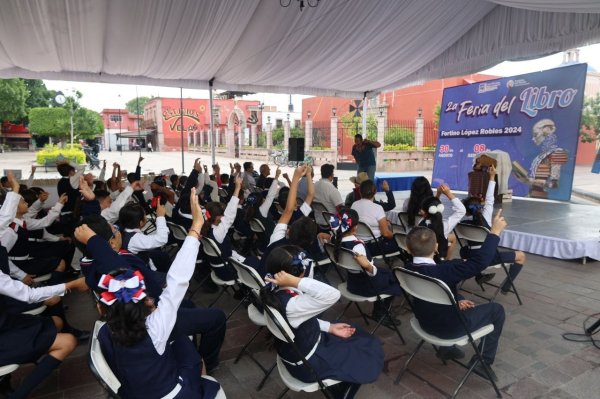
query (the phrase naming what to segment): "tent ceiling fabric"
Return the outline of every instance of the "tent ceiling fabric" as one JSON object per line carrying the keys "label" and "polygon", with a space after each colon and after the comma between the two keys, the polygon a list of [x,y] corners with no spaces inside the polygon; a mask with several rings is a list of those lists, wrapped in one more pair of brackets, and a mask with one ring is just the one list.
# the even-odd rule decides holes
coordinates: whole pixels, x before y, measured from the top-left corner
{"label": "tent ceiling fabric", "polygon": [[226,90],[357,97],[433,79],[479,71],[507,59],[524,59],[550,54],[577,46],[600,42],[600,2],[596,0],[437,0],[322,0],[316,8],[306,8],[301,13],[293,0],[290,7],[282,8],[277,0],[3,0],[0,16],[0,77],[18,77],[168,86],[207,89],[209,80],[214,78],[214,88]]}

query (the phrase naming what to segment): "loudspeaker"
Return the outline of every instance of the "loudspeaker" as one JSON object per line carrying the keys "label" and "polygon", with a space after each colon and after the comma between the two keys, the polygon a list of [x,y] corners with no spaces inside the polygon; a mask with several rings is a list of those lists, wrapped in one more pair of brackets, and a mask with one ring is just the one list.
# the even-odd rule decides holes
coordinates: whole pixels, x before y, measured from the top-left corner
{"label": "loudspeaker", "polygon": [[304,150],[305,138],[289,138],[289,154],[288,159],[292,162],[300,162],[304,161]]}

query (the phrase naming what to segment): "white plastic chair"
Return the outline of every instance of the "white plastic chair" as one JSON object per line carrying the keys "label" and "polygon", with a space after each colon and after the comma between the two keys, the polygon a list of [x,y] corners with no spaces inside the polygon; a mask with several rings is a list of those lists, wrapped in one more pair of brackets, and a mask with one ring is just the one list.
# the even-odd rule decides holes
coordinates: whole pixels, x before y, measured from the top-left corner
{"label": "white plastic chair", "polygon": [[[347,282],[341,282],[337,288],[343,297],[349,301],[340,315],[335,319],[338,320],[343,317],[348,308],[353,304],[355,305],[367,325],[369,324],[367,315],[360,308],[359,303],[367,302],[372,303],[391,297],[389,294],[380,294],[369,297],[354,294],[348,291]],[[354,253],[346,248],[341,248],[340,247],[337,262],[335,258],[335,249],[334,245],[330,243],[326,243],[324,247],[332,262],[344,269],[349,273],[354,272],[365,273],[364,269],[360,266],[354,258]],[[383,320],[387,317],[392,321],[393,329],[404,345],[405,341],[399,330],[389,309],[385,309],[385,314],[381,316],[379,320],[374,320],[378,323],[369,334],[374,334],[377,329],[382,325]]]}
{"label": "white plastic chair", "polygon": [[41,314],[42,313],[46,310],[47,306],[42,304],[42,305],[39,306],[33,309],[22,312],[22,314],[37,315]]}
{"label": "white plastic chair", "polygon": [[[276,365],[275,363],[267,369],[248,351],[248,347],[266,326],[265,316],[254,304],[250,304],[247,309],[249,318],[258,328],[249,340],[240,351],[234,361],[234,365],[238,362],[244,354],[247,354],[254,363],[262,370],[265,375],[257,387],[257,391],[260,391]],[[236,270],[240,282],[250,290],[256,303],[260,304],[259,290],[265,285],[264,281],[260,276],[256,270],[251,267],[239,262],[232,258],[229,259],[231,264]]]}
{"label": "white plastic chair", "polygon": [[457,313],[465,332],[463,336],[451,339],[445,339],[438,337],[423,330],[416,316],[411,318],[410,323],[413,330],[421,339],[415,350],[408,359],[395,381],[397,385],[404,373],[408,368],[409,364],[424,343],[427,342],[435,346],[448,347],[455,345],[462,346],[471,344],[477,360],[467,367],[461,363],[457,362],[467,369],[467,371],[455,389],[451,397],[454,399],[479,361],[483,362],[485,373],[482,377],[487,378],[491,383],[498,398],[502,398],[500,392],[477,346],[474,340],[483,339],[495,329],[492,323],[470,332],[452,292],[443,281],[400,267],[395,267],[394,272],[404,293],[424,301],[440,305],[446,305],[450,307],[448,311]]}
{"label": "white plastic chair", "polygon": [[[488,236],[489,231],[486,227],[464,223],[460,223],[455,226],[454,231],[456,237],[461,248],[466,247],[472,250],[478,250],[473,247],[480,247]],[[500,263],[488,266],[483,272],[493,272],[503,270],[506,276],[506,280],[510,281],[511,291],[515,294],[520,306],[522,303],[519,293],[510,276],[508,268],[504,262],[500,262]],[[483,284],[491,285],[496,288],[496,290],[492,297],[486,297],[470,291],[465,290],[461,287],[465,291],[469,292],[474,295],[487,299],[491,302],[494,301],[500,291],[502,284],[498,285],[489,283],[479,284],[484,291]],[[499,252],[496,247],[496,253],[499,257]]]}
{"label": "white plastic chair", "polygon": [[317,224],[322,231],[329,231],[330,229],[329,223],[328,219],[325,219],[323,215],[324,212],[329,212],[325,205],[319,202],[313,201],[311,204],[311,208],[313,209],[314,219]]}
{"label": "white plastic chair", "polygon": [[[320,390],[326,398],[330,398],[330,394],[327,390],[327,387],[340,383],[341,381],[330,379],[323,380],[319,379],[315,382],[307,383],[299,380],[292,376],[286,367],[282,358],[277,354],[277,367],[280,377],[287,388],[277,397],[280,399],[290,390],[297,392],[315,392]],[[275,336],[275,338],[292,345],[301,358],[302,364],[312,370],[314,377],[318,377],[315,372],[300,351],[294,341],[295,335],[291,327],[279,311],[274,308],[269,306],[265,306],[265,318],[267,327],[271,333]]]}
{"label": "white plastic chair", "polygon": [[400,255],[400,252],[398,251],[386,254],[382,245],[381,244],[380,239],[376,238],[370,226],[363,222],[359,221],[358,225],[357,233],[359,236],[370,237],[372,238],[367,241],[367,243],[375,243],[379,250],[380,255],[373,256],[374,258],[383,259],[386,263],[390,264],[390,257],[392,257]]}
{"label": "white plastic chair", "polygon": [[95,322],[89,346],[88,364],[90,369],[101,386],[106,390],[110,397],[119,399],[121,397],[117,394],[122,384],[114,374],[107,362],[101,350],[100,343],[98,339],[98,335],[100,328],[106,323],[99,320]]}

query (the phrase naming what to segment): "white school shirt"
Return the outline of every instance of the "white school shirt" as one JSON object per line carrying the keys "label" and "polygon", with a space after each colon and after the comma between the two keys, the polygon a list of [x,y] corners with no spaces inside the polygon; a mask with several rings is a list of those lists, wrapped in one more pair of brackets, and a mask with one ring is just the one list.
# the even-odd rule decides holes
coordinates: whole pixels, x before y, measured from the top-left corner
{"label": "white school shirt", "polygon": [[[357,243],[354,246],[352,250],[357,253],[364,256],[367,256],[366,249],[363,243]],[[352,235],[348,235],[350,236],[343,237],[341,241],[343,242],[354,241],[358,240],[357,236]],[[369,272],[365,270],[366,274],[370,276],[375,276],[377,273],[377,269],[373,262],[371,260],[371,264],[373,268],[373,269],[372,273],[369,273]]]}
{"label": "white school shirt", "polygon": [[135,232],[136,234],[130,239],[127,250],[132,253],[136,254],[143,251],[161,247],[167,243],[169,232],[165,217],[156,217],[156,231],[152,234],[147,235],[143,234],[139,228],[135,229],[125,229],[126,232]]}
{"label": "white school shirt", "polygon": [[484,207],[482,211],[482,215],[491,228],[492,223],[493,207],[495,198],[494,194],[496,183],[495,181],[489,181],[485,199],[485,203]]}
{"label": "white school shirt", "polygon": [[[55,221],[59,218],[62,209],[64,205],[58,201],[48,212],[48,213],[44,218],[40,219],[35,219],[27,216],[27,214],[24,215],[23,219],[27,224],[27,230],[36,230],[44,228],[49,226]],[[18,223],[21,225],[23,223]],[[17,219],[14,220],[17,222]]]}
{"label": "white school shirt", "polygon": [[217,243],[221,244],[226,236],[230,228],[233,224],[235,220],[239,203],[239,198],[233,195],[226,208],[219,224],[217,225],[211,225],[212,229],[213,235]]}
{"label": "white school shirt", "polygon": [[119,216],[119,212],[123,206],[127,203],[131,197],[133,193],[133,188],[128,185],[112,203],[110,207],[106,208],[101,211],[101,216],[106,219],[108,223],[113,224],[117,221]]}
{"label": "white school shirt", "polygon": [[279,190],[279,181],[275,177],[268,191],[267,195],[265,199],[259,208],[260,213],[264,218],[268,218],[270,208]]}
{"label": "white school shirt", "polygon": [[12,249],[17,240],[18,236],[16,232],[12,229],[8,227],[15,217],[21,196],[19,194],[12,192],[7,192],[4,203],[0,208],[0,244],[6,248],[8,253]]}
{"label": "white school shirt", "polygon": [[460,199],[455,197],[452,201],[452,210],[453,212],[448,219],[443,220],[444,231],[444,235],[447,239],[448,235],[449,235],[464,216],[466,214],[466,210]]}
{"label": "white school shirt", "polygon": [[194,237],[187,236],[181,248],[178,252],[167,274],[166,281],[166,286],[160,296],[160,300],[156,309],[145,319],[145,324],[149,335],[157,352],[162,355],[164,352],[177,318],[177,311],[187,291],[190,280],[194,272],[200,244],[199,240]]}
{"label": "white school shirt", "polygon": [[[285,238],[288,227],[288,224],[282,223],[277,223],[270,238],[269,245],[273,244],[275,242]],[[300,210],[304,216],[309,216],[313,209],[305,202],[301,205]]]}
{"label": "white school shirt", "polygon": [[[287,289],[293,291],[298,294],[289,300],[286,307],[286,313],[287,319],[291,326],[296,328],[306,321],[317,316],[335,304],[340,298],[341,294],[337,289],[329,285],[307,277],[301,279],[297,289],[292,287],[283,287],[279,289]],[[330,327],[330,322],[317,319],[321,331],[328,332]]]}
{"label": "white school shirt", "polygon": [[43,301],[54,296],[63,296],[66,288],[65,284],[61,284],[36,288],[32,288],[21,282],[13,279],[0,271],[0,294],[10,297],[23,302],[32,303],[42,302]]}

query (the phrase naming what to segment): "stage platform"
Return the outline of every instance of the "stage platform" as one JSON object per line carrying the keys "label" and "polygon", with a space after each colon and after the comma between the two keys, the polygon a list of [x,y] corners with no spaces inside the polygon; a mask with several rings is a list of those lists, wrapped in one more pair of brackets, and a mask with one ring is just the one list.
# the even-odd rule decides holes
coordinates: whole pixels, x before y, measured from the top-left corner
{"label": "stage platform", "polygon": [[[600,260],[600,206],[577,204],[565,202],[513,198],[512,202],[500,204],[495,204],[495,210],[502,208],[508,223],[508,227],[501,236],[500,245],[504,247],[553,258],[564,259],[581,259],[585,262],[587,258]],[[405,192],[396,194],[397,208],[393,212],[398,212],[410,192]],[[451,203],[443,198],[445,208],[444,217],[448,217],[451,212]],[[389,220],[394,221],[394,215],[388,215]],[[465,197],[457,192],[459,198]]]}

